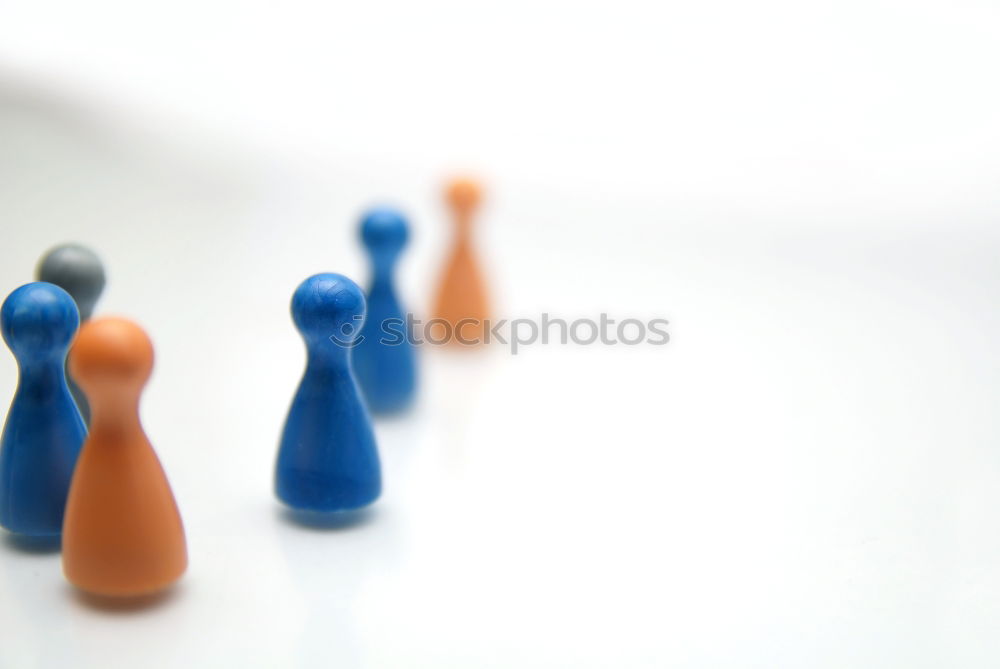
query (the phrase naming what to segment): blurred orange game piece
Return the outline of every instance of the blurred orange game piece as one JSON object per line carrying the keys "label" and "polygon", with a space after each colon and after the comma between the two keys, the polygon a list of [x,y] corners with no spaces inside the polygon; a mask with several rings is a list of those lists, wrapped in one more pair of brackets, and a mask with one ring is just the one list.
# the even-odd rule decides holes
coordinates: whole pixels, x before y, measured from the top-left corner
{"label": "blurred orange game piece", "polygon": [[153,369],[153,347],[147,335],[138,325],[121,318],[102,318],[88,322],[80,329],[69,356],[69,369],[89,399],[92,412],[90,431],[85,441],[71,482],[63,530],[62,566],[68,580],[84,591],[103,596],[135,596],[155,593],[177,580],[187,568],[187,551],[183,526],[168,480],[139,421],[139,397]]}
{"label": "blurred orange game piece", "polygon": [[449,335],[448,342],[467,345],[485,343],[488,328],[489,308],[486,288],[472,244],[472,216],[481,200],[481,188],[476,182],[465,179],[456,179],[449,184],[446,190],[446,199],[452,210],[456,226],[454,247],[445,267],[433,311],[433,317],[449,323],[450,329],[437,323],[431,330],[430,337],[434,342],[439,342]]}

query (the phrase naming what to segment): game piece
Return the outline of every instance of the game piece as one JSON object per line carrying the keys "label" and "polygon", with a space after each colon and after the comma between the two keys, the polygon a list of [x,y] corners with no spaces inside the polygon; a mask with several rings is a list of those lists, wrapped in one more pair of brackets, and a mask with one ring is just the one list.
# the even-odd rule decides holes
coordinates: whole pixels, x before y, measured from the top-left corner
{"label": "game piece", "polygon": [[450,343],[473,345],[485,342],[489,312],[487,293],[472,245],[472,216],[481,199],[481,188],[473,181],[461,179],[451,182],[446,191],[446,198],[452,210],[455,221],[455,242],[450,256],[446,264],[433,311],[433,318],[444,320],[448,327],[432,327],[430,341],[439,342],[446,339]]}
{"label": "game piece", "polygon": [[86,247],[76,244],[64,244],[51,249],[40,259],[36,273],[38,279],[60,286],[72,296],[78,306],[81,321],[90,320],[94,307],[105,286],[105,273],[102,263],[95,253]]}
{"label": "game piece", "polygon": [[0,525],[14,533],[33,536],[58,536],[61,532],[67,496],[74,467],[86,434],[86,428],[67,386],[64,363],[71,342],[79,326],[78,310],[69,294],[51,283],[35,282],[22,286],[11,293],[0,308],[0,325],[3,337],[18,362],[19,380],[0,438]]}
{"label": "game piece", "polygon": [[[75,301],[79,310],[81,323],[90,319],[95,305],[105,286],[105,273],[102,263],[93,251],[79,244],[64,244],[51,249],[40,259],[36,271],[36,278],[59,286],[69,293]],[[86,397],[75,382],[71,375],[67,375],[70,390],[84,420],[89,425],[90,412]]]}
{"label": "game piece", "polygon": [[86,592],[107,596],[135,596],[155,593],[177,580],[187,568],[186,535],[169,482],[139,420],[139,398],[153,368],[153,347],[146,333],[135,323],[121,318],[99,318],[83,324],[69,355],[69,368],[87,395],[93,410],[91,429],[79,458],[68,497],[63,534],[63,570],[69,581]]}
{"label": "game piece", "polygon": [[306,344],[307,354],[306,368],[291,405],[283,431],[276,466],[276,493],[280,500],[294,509],[325,512],[357,509],[373,502],[381,492],[380,466],[372,425],[352,372],[351,347],[364,321],[365,299],[361,290],[353,281],[339,274],[323,273],[308,278],[296,289],[291,302],[292,317]]}
{"label": "game piece", "polygon": [[406,324],[406,315],[399,302],[394,286],[393,274],[398,257],[408,240],[408,223],[400,213],[391,209],[381,208],[371,210],[363,217],[360,228],[360,236],[370,255],[372,266],[372,279],[367,295],[367,316],[356,345],[352,350],[354,371],[370,410],[376,413],[388,413],[403,409],[413,400],[415,388],[415,352]]}

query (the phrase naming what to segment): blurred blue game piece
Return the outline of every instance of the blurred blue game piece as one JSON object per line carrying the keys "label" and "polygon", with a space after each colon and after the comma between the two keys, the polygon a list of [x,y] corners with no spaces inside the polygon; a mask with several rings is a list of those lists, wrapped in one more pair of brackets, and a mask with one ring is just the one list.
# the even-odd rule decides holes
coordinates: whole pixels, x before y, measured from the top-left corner
{"label": "blurred blue game piece", "polygon": [[353,357],[355,373],[369,407],[374,413],[389,413],[401,410],[409,406],[414,397],[416,384],[415,351],[406,326],[406,315],[398,300],[394,285],[393,274],[398,257],[408,241],[408,224],[403,215],[393,209],[379,208],[368,212],[361,221],[360,236],[371,258],[372,278],[367,296],[368,314],[358,343],[353,350]]}
{"label": "blurred blue game piece", "polygon": [[291,302],[292,317],[306,344],[307,365],[286,419],[277,459],[275,483],[278,498],[293,509],[325,512],[354,510],[372,503],[381,493],[380,465],[371,421],[354,378],[351,365],[351,347],[364,321],[365,299],[361,290],[353,281],[339,274],[325,273],[309,277],[296,289]]}
{"label": "blurred blue game piece", "polygon": [[[104,288],[106,279],[103,266],[99,258],[92,250],[77,244],[63,244],[50,249],[39,261],[36,271],[36,279],[57,285],[69,293],[76,303],[80,316],[81,323],[87,321],[91,317],[94,307]],[[74,399],[86,424],[90,422],[90,410],[86,396],[75,383],[71,376],[67,375],[69,388]]]}
{"label": "blurred blue game piece", "polygon": [[60,287],[43,281],[22,286],[10,294],[0,308],[0,325],[3,337],[17,360],[19,371],[19,381],[0,439],[0,524],[13,533],[34,536],[60,535],[69,486],[78,455],[86,435],[85,425],[68,388],[64,366],[68,349],[80,323],[77,306],[71,296]]}

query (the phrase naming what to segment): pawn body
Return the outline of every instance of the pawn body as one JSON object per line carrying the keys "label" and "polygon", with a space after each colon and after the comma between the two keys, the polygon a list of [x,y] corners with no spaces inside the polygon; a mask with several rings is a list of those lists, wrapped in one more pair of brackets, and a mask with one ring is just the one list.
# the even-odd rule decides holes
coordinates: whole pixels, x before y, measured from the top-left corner
{"label": "pawn body", "polygon": [[[78,307],[81,323],[90,320],[94,307],[105,286],[105,273],[102,263],[95,253],[86,247],[76,244],[64,244],[50,249],[40,260],[36,270],[36,279],[57,285],[70,294]],[[90,409],[85,395],[71,376],[67,374],[69,388],[84,420],[89,425]]]}
{"label": "pawn body", "polygon": [[406,316],[395,291],[393,272],[399,255],[408,240],[408,225],[402,215],[392,209],[375,209],[367,213],[361,224],[361,238],[369,253],[372,263],[372,280],[367,295],[367,316],[357,344],[352,350],[354,371],[369,408],[375,413],[388,413],[402,410],[412,403],[416,387],[415,351],[406,326]]}
{"label": "pawn body", "polygon": [[7,416],[0,442],[0,525],[14,533],[33,536],[57,536],[61,532],[67,496],[74,467],[87,431],[68,388],[64,370],[66,354],[79,323],[77,308],[69,295],[58,286],[38,281],[18,288],[4,301],[0,314],[3,336],[18,362],[19,382]]}
{"label": "pawn body", "polygon": [[439,327],[432,328],[430,340],[437,342],[447,339],[448,343],[468,346],[485,342],[488,328],[489,308],[486,286],[472,245],[472,216],[481,198],[480,188],[476,183],[466,180],[456,180],[450,184],[446,192],[446,199],[453,212],[456,229],[455,243],[449,258],[446,263],[433,310],[433,316],[448,324],[445,332]]}
{"label": "pawn body", "polygon": [[170,485],[138,418],[139,396],[152,370],[153,354],[152,344],[140,327],[124,319],[102,318],[83,325],[69,357],[69,368],[89,398],[93,411],[91,429],[78,461],[68,499],[63,536],[63,569],[68,580],[83,590],[103,596],[136,596],[157,592],[177,580],[187,568],[187,554],[184,530]]}
{"label": "pawn body", "polygon": [[305,280],[296,290],[291,305],[293,319],[306,344],[307,365],[294,397],[284,426],[276,464],[275,487],[278,498],[293,509],[324,512],[353,510],[371,504],[381,493],[381,471],[373,430],[352,372],[350,348],[364,319],[365,299],[359,287],[341,274],[317,274]]}

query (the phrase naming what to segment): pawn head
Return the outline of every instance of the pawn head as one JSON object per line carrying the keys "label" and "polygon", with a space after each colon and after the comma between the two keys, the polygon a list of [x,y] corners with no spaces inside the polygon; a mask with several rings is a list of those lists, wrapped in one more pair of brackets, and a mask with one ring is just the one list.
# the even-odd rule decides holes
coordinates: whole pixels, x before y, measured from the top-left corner
{"label": "pawn head", "polygon": [[52,358],[63,359],[78,328],[80,320],[76,304],[67,292],[54,284],[43,282],[34,282],[22,286],[11,293],[0,308],[0,327],[4,339],[17,359],[25,362],[46,360]]}
{"label": "pawn head", "polygon": [[445,193],[446,200],[457,213],[467,215],[473,211],[481,201],[482,195],[482,190],[480,185],[474,180],[462,178],[452,180],[447,186]]}
{"label": "pawn head", "polygon": [[361,221],[360,232],[361,238],[366,247],[374,254],[393,256],[397,255],[407,243],[409,234],[409,226],[404,216],[397,210],[385,207],[379,207],[367,211]]}
{"label": "pawn head", "polygon": [[65,244],[50,249],[40,260],[35,274],[39,280],[55,284],[67,291],[77,303],[83,321],[91,316],[95,304],[105,286],[105,275],[103,265],[94,252],[87,248],[76,244]]}
{"label": "pawn head", "polygon": [[105,317],[86,322],[80,329],[69,355],[69,371],[93,404],[95,396],[120,393],[135,394],[144,386],[152,371],[154,355],[151,341],[143,329],[133,322],[123,318]]}
{"label": "pawn head", "polygon": [[343,275],[332,273],[322,273],[310,277],[301,283],[293,295],[291,305],[292,316],[297,328],[309,344],[322,344],[326,342],[346,348],[351,347],[364,322],[366,303],[364,294],[357,284]]}

